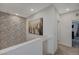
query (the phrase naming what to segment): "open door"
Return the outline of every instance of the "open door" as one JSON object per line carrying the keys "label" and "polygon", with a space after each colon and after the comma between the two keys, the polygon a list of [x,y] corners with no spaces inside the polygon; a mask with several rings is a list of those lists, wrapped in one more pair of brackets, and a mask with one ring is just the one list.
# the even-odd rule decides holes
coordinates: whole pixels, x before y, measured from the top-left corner
{"label": "open door", "polygon": [[79,21],[73,21],[72,24],[72,47],[79,47]]}

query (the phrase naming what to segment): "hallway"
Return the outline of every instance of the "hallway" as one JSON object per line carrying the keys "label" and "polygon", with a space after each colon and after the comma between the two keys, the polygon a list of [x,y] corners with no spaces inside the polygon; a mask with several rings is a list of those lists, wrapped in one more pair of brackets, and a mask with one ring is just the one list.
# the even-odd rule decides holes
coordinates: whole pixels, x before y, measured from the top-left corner
{"label": "hallway", "polygon": [[56,55],[79,55],[79,48],[75,48],[71,47],[71,48],[63,45],[59,45],[58,48],[57,53],[56,51]]}

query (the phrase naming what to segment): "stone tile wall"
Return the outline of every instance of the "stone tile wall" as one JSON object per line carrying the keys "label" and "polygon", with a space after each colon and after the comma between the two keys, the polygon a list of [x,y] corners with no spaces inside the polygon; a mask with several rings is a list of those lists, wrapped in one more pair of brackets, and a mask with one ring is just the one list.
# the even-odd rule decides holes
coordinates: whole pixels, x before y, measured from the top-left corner
{"label": "stone tile wall", "polygon": [[22,17],[16,16],[2,12],[0,12],[0,50],[6,48],[7,48],[14,45],[21,43],[26,41],[26,19]]}

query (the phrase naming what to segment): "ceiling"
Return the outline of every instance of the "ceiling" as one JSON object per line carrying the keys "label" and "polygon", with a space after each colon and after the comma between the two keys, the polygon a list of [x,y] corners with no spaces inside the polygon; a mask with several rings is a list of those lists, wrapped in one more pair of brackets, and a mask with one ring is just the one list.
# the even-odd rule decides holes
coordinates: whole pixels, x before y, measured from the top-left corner
{"label": "ceiling", "polygon": [[71,11],[79,10],[79,3],[55,3],[54,5],[60,14],[67,13]]}
{"label": "ceiling", "polygon": [[[52,4],[48,3],[0,3],[0,11],[1,11],[13,14],[25,17],[27,17],[39,11],[44,8],[48,7],[48,6]],[[53,3],[55,4],[52,3],[56,8],[60,14],[66,13],[72,11],[79,10],[79,4],[77,3]]]}
{"label": "ceiling", "polygon": [[[16,15],[23,16],[23,17],[27,17],[33,14],[46,7],[50,5],[49,3],[0,3],[0,11],[6,12],[9,13]],[[31,12],[31,9],[35,9],[33,10]]]}

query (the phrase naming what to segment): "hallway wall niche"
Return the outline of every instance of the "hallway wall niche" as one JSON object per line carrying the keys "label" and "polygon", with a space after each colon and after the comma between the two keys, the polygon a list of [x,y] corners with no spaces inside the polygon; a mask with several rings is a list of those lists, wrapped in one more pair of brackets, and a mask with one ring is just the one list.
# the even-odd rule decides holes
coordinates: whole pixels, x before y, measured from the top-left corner
{"label": "hallway wall niche", "polygon": [[[48,53],[48,54],[54,54],[56,51],[57,50],[57,14],[59,14],[56,11],[55,7],[53,5],[51,5],[30,16],[30,17],[27,18],[27,25],[29,21],[34,21],[35,19],[38,20],[38,18],[43,18],[43,35],[35,35],[35,34],[32,34],[27,31],[26,33],[28,34],[27,37],[28,39],[31,39],[31,38],[39,38],[41,37],[48,40],[47,41],[44,41],[44,45],[43,45],[44,50],[43,51],[45,51],[45,53]],[[27,30],[28,30],[29,27],[27,27]],[[28,32],[28,33],[27,32]]]}

